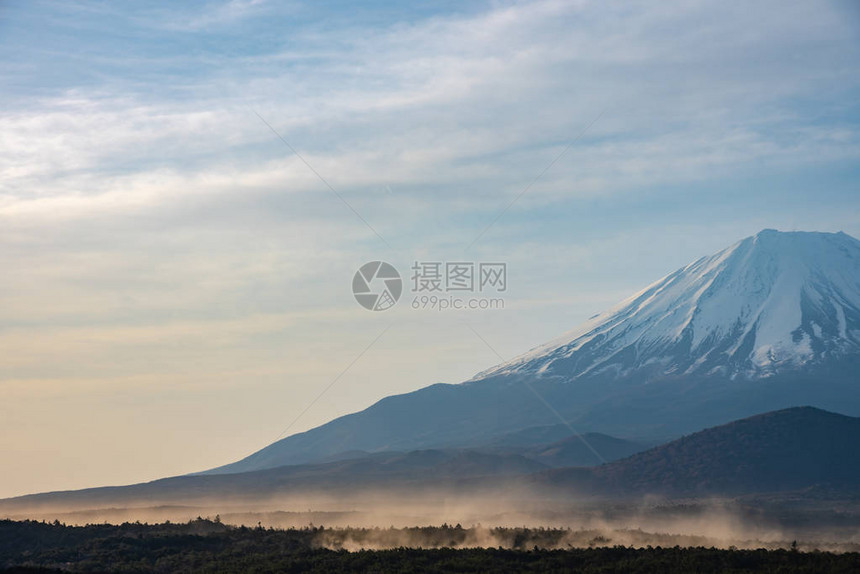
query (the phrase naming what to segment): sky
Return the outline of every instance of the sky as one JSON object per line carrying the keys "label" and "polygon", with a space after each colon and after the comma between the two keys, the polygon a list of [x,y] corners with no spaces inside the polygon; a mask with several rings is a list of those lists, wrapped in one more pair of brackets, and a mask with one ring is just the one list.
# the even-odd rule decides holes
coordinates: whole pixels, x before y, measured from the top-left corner
{"label": "sky", "polygon": [[[239,459],[277,439],[367,407],[381,398],[439,382],[456,383],[559,335],[673,270],[764,229],[860,232],[860,10],[853,2],[693,2],[278,2],[259,0],[175,2],[6,1],[0,3],[0,466],[0,496],[135,482],[202,470]],[[504,262],[508,275],[502,310],[414,310],[410,267],[417,262]],[[352,296],[353,273],[366,261],[389,261],[403,276],[404,294],[392,309],[368,312]]]}

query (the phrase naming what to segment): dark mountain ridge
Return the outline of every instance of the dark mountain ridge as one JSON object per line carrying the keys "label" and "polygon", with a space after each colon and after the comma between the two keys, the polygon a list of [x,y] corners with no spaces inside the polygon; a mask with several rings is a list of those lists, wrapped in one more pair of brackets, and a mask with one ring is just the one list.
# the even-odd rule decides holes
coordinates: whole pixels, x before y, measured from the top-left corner
{"label": "dark mountain ridge", "polygon": [[661,494],[675,496],[707,496],[781,492],[819,487],[827,487],[860,494],[860,418],[849,417],[810,407],[798,407],[758,415],[701,431],[621,460],[590,469],[560,469],[547,471],[540,476],[549,484],[604,493],[625,494]]}

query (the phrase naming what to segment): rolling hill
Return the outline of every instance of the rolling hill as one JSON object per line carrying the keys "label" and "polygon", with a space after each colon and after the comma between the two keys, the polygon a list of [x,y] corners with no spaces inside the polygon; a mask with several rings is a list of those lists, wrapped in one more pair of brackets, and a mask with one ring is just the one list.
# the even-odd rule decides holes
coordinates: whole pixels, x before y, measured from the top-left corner
{"label": "rolling hill", "polygon": [[704,496],[773,493],[823,487],[860,494],[860,418],[849,417],[809,407],[799,407],[762,414],[698,432],[621,460],[591,469],[561,469],[548,471],[540,476],[550,484],[610,494],[661,494],[673,496]]}

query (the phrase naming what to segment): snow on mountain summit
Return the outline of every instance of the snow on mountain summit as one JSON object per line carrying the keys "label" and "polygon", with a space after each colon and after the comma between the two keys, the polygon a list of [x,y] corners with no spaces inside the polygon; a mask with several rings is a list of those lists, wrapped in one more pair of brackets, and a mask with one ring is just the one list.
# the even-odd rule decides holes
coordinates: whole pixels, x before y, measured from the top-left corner
{"label": "snow on mountain summit", "polygon": [[860,353],[860,242],[844,233],[782,232],[768,229],[671,273],[606,312],[591,319],[577,329],[520,357],[477,375],[475,379],[510,374],[557,376],[570,379],[593,375],[633,375],[718,374],[756,378],[853,353]]}

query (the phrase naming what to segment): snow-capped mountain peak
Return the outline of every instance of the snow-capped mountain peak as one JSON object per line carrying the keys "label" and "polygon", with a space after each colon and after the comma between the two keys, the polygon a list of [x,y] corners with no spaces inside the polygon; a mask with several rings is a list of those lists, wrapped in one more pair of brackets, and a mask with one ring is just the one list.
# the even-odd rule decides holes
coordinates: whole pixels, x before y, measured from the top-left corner
{"label": "snow-capped mountain peak", "polygon": [[768,228],[711,256],[700,259],[662,278],[606,312],[592,318],[574,331],[475,377],[480,379],[507,374],[555,376],[571,379],[593,375],[631,375],[718,374],[755,378],[860,351],[860,242],[844,233],[780,232]]}

